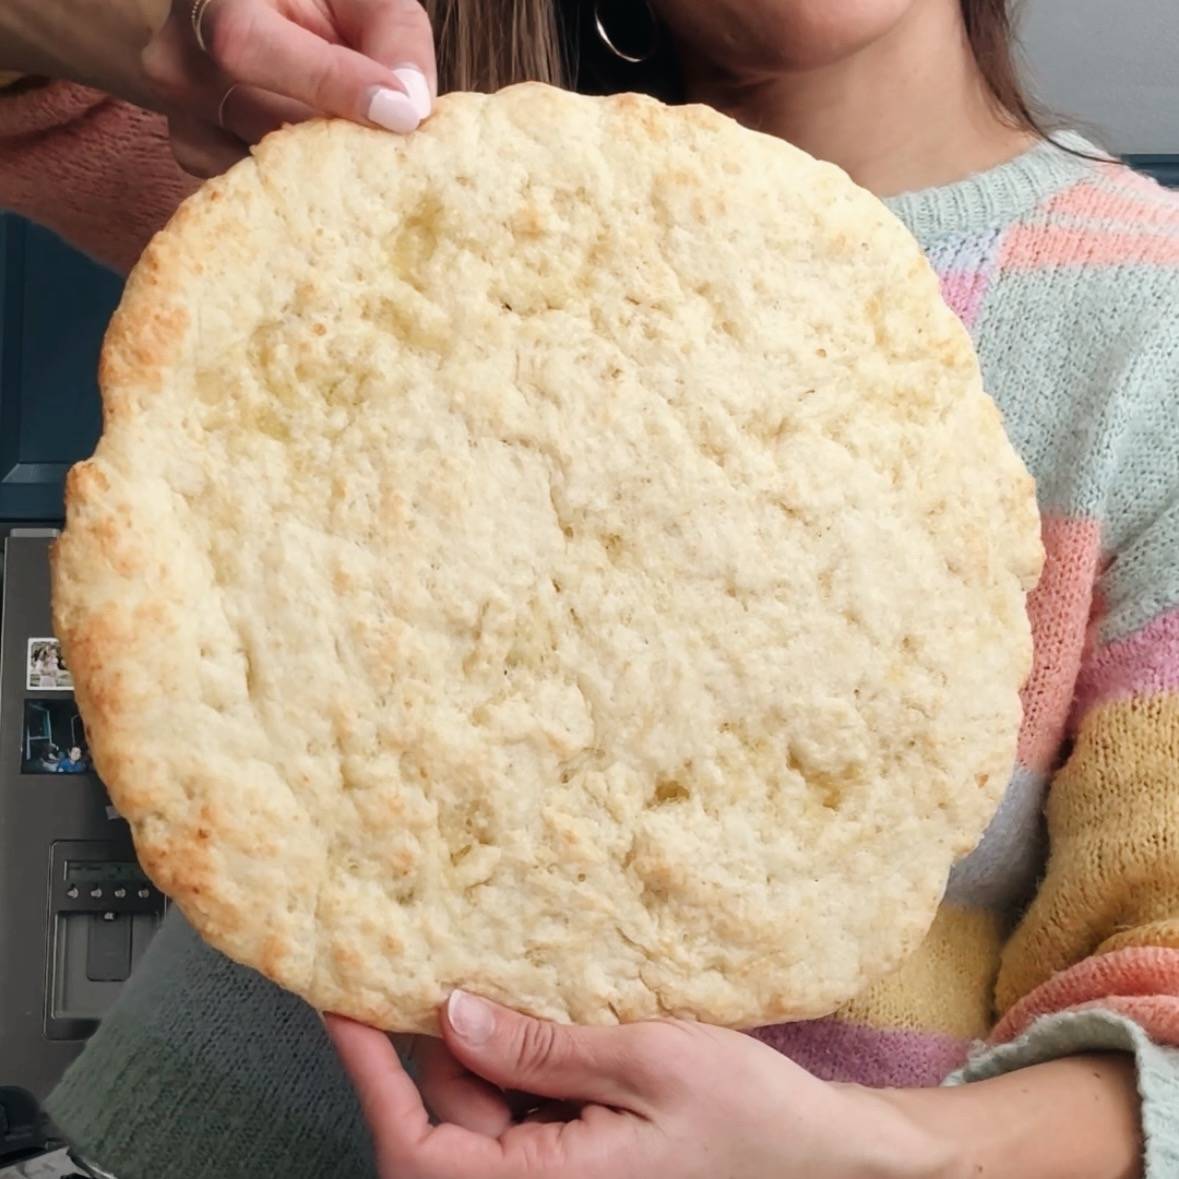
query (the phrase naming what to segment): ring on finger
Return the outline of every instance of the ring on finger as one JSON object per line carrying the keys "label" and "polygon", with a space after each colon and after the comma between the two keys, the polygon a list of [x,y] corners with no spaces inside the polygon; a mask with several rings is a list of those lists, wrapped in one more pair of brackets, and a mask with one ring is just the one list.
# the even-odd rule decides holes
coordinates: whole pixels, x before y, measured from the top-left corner
{"label": "ring on finger", "polygon": [[224,93],[219,103],[217,111],[217,121],[218,125],[222,130],[226,130],[224,119],[228,100],[239,87],[240,83],[233,83]]}
{"label": "ring on finger", "polygon": [[208,47],[204,38],[202,26],[205,14],[213,0],[192,0],[192,6],[190,12],[192,26],[196,42],[201,51],[207,53]]}

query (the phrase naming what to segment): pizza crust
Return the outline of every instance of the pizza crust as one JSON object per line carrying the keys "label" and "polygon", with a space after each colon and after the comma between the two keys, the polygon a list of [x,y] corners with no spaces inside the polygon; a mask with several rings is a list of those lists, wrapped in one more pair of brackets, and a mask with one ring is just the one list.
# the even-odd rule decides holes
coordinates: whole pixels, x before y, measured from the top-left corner
{"label": "pizza crust", "polygon": [[674,1014],[737,1027],[827,1014],[898,963],[927,932],[953,861],[975,846],[1012,768],[1031,641],[1024,603],[1042,562],[1034,489],[982,387],[973,349],[915,242],[885,208],[834,168],[703,108],[668,108],[636,95],[593,100],[529,84],[490,96],[449,95],[421,131],[404,139],[335,121],[286,129],[185,203],[133,272],[103,350],[104,434],[94,457],[70,472],[66,529],[54,552],[55,615],[97,767],[132,830],[145,868],[211,944],[323,1008],[392,1030],[435,1032],[437,1005],[458,985],[554,1020],[601,1023]]}

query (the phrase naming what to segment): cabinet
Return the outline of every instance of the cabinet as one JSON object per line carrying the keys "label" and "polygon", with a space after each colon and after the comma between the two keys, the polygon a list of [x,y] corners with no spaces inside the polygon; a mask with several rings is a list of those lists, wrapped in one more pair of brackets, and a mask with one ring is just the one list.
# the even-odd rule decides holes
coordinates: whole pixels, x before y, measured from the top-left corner
{"label": "cabinet", "polygon": [[1137,169],[1154,176],[1159,182],[1172,188],[1179,189],[1179,154],[1155,154],[1153,155],[1129,155],[1125,158]]}
{"label": "cabinet", "polygon": [[103,333],[121,294],[122,279],[70,248],[52,233],[8,213],[0,216],[0,506],[0,519],[9,522],[50,522],[61,518],[63,480],[71,464],[91,453],[100,431],[100,405],[96,379],[97,362]]}

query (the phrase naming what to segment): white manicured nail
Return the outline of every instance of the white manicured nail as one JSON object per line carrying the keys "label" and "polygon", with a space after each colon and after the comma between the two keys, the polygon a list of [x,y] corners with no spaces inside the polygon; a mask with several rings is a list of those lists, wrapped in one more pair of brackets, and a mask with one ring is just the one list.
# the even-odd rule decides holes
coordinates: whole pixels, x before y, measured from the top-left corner
{"label": "white manicured nail", "polygon": [[367,113],[369,121],[388,130],[400,133],[407,133],[416,129],[421,120],[414,103],[406,93],[386,88],[377,88],[372,92]]}
{"label": "white manicured nail", "polygon": [[481,999],[460,990],[453,990],[447,1000],[447,1015],[453,1030],[472,1044],[483,1044],[490,1038],[495,1026],[495,1018],[493,1010]]}
{"label": "white manicured nail", "polygon": [[426,78],[420,69],[412,65],[403,65],[393,70],[394,75],[402,84],[411,101],[420,120],[427,118],[432,111],[432,98],[430,88]]}

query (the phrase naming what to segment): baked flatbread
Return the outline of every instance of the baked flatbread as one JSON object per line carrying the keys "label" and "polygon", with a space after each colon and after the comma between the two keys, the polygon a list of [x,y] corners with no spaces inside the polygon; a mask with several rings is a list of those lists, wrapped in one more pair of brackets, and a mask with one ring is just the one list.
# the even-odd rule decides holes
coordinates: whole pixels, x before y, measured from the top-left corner
{"label": "baked flatbread", "polygon": [[595,1024],[667,1014],[738,1026],[826,1014],[897,963],[926,933],[953,862],[980,838],[1011,770],[1031,645],[1024,601],[1042,562],[1032,482],[1008,443],[967,338],[915,242],[885,208],[834,168],[701,107],[669,109],[640,96],[589,99],[530,84],[491,96],[448,96],[422,130],[405,139],[334,121],[280,132],[184,205],[132,274],[102,355],[105,430],[95,456],[70,473],[67,528],[56,549],[55,613],[98,769],[132,828],[145,868],[210,943],[315,1004],[390,1029],[436,1031],[436,1006],[458,984],[540,1016]]}

